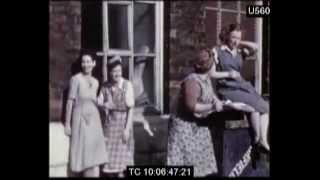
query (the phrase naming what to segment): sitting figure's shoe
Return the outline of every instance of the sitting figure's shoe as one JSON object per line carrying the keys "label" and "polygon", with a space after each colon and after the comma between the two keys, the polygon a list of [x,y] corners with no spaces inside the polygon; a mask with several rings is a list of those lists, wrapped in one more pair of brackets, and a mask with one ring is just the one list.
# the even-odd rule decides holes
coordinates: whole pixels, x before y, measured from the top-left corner
{"label": "sitting figure's shoe", "polygon": [[258,148],[261,153],[268,154],[269,156],[270,152],[270,149],[260,143],[258,147]]}
{"label": "sitting figure's shoe", "polygon": [[254,144],[253,146],[252,144],[252,148],[250,156],[251,156],[252,168],[255,169],[257,168],[257,163],[260,159],[260,153],[258,148],[258,144]]}

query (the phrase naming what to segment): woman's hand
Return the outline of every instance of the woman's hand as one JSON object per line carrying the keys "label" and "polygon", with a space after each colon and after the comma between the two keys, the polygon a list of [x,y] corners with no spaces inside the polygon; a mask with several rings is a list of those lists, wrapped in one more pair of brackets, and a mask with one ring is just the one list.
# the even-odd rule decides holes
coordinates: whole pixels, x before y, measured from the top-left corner
{"label": "woman's hand", "polygon": [[103,106],[104,102],[103,104],[104,98],[103,100],[103,95],[99,95],[97,98],[97,99],[96,103],[100,106]]}
{"label": "woman's hand", "polygon": [[258,50],[258,44],[254,42],[246,41],[240,41],[239,44],[239,48],[245,50],[244,53],[248,56],[254,55]]}
{"label": "woman's hand", "polygon": [[241,76],[239,72],[233,70],[232,69],[229,73],[230,78],[237,79],[241,78]]}
{"label": "woman's hand", "polygon": [[129,129],[125,128],[123,132],[123,142],[126,143],[128,142],[130,137],[130,133]]}
{"label": "woman's hand", "polygon": [[218,112],[222,111],[223,109],[223,103],[219,100],[217,100],[214,105],[215,110]]}
{"label": "woman's hand", "polygon": [[65,135],[70,136],[71,136],[71,126],[69,125],[65,125],[65,128],[64,129]]}

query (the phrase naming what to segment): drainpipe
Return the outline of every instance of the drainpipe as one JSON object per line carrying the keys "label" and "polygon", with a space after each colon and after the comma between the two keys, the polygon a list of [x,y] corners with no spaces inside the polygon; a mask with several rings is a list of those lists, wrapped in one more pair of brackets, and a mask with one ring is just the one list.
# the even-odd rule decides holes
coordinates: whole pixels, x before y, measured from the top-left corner
{"label": "drainpipe", "polygon": [[[263,52],[262,45],[262,39],[263,35],[262,28],[263,30],[262,23],[263,23],[262,18],[256,18],[255,25],[255,30],[256,28],[255,35],[255,42],[257,43],[258,47],[257,58],[255,62],[255,87],[257,92],[261,95],[262,91],[262,50]],[[255,4],[258,5],[263,5],[263,2],[261,1],[256,1]]]}

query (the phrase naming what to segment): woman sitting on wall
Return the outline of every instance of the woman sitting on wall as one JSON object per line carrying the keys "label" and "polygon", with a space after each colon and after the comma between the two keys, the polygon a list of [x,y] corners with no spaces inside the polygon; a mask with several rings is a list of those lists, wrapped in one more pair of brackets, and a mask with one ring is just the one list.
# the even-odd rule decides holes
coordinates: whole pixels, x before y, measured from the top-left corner
{"label": "woman sitting on wall", "polygon": [[250,113],[251,117],[250,120],[254,133],[254,140],[253,138],[254,147],[257,147],[264,152],[269,152],[270,150],[267,138],[267,133],[269,121],[269,104],[258,94],[253,86],[241,76],[240,72],[241,70],[241,61],[243,57],[255,54],[257,50],[257,46],[255,43],[241,40],[242,32],[240,25],[235,24],[231,24],[221,30],[220,39],[222,43],[220,46],[213,48],[214,59],[214,63],[210,71],[210,76],[217,79],[217,92],[220,98],[243,103],[251,107],[254,110]]}

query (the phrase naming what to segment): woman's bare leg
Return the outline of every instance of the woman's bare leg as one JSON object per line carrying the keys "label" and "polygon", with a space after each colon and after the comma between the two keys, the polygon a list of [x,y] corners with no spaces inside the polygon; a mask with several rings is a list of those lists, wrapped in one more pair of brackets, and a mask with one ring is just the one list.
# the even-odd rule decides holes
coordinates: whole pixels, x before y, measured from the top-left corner
{"label": "woman's bare leg", "polygon": [[83,174],[84,174],[84,177],[99,177],[99,166],[95,166],[91,168],[89,168],[86,170],[85,170]]}
{"label": "woman's bare leg", "polygon": [[271,150],[270,149],[268,141],[268,135],[269,119],[269,114],[267,113],[265,113],[261,115],[260,130],[260,136],[261,136],[260,140],[260,144],[266,148],[267,150]]}
{"label": "woman's bare leg", "polygon": [[253,112],[249,115],[251,116],[250,119],[251,124],[254,134],[254,144],[258,143],[260,140],[260,116],[258,112]]}

